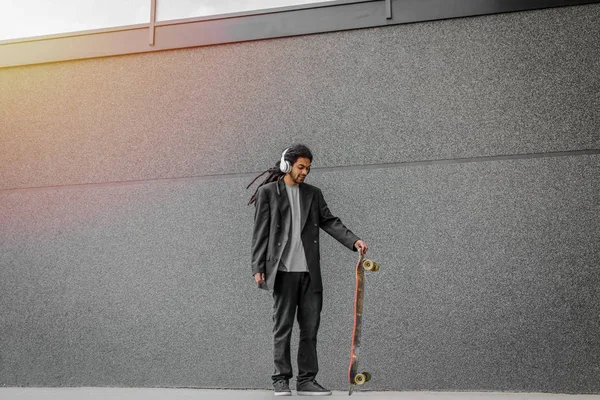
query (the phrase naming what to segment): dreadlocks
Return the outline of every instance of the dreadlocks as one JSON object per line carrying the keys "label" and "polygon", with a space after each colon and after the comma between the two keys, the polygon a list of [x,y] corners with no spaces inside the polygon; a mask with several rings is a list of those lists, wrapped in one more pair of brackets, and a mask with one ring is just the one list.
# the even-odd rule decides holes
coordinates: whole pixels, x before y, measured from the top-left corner
{"label": "dreadlocks", "polygon": [[282,178],[286,173],[281,172],[279,167],[280,163],[279,160],[275,166],[270,168],[256,177],[247,187],[247,189],[260,177],[264,175],[267,171],[269,174],[265,180],[258,186],[251,198],[248,204],[249,205],[255,202],[258,190],[262,186],[268,183],[276,181]]}
{"label": "dreadlocks", "polygon": [[[286,174],[281,171],[280,166],[280,160],[275,165],[257,176],[247,187],[246,189],[253,185],[256,180],[268,172],[268,175],[257,188],[247,204],[249,205],[255,203],[259,188],[268,183],[277,181],[283,178]],[[312,163],[313,156],[310,150],[307,146],[301,144],[297,144],[287,149],[284,159],[292,165],[296,162],[299,157],[303,157],[308,158]]]}

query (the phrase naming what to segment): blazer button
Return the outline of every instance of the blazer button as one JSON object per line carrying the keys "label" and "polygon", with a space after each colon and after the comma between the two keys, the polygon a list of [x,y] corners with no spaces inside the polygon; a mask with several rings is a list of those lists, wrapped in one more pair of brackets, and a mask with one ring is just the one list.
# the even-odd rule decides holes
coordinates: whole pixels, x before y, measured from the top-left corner
{"label": "blazer button", "polygon": [[315,223],[314,226],[317,227],[319,225]]}
{"label": "blazer button", "polygon": [[278,243],[278,246],[281,246],[281,243]]}
{"label": "blazer button", "polygon": [[314,243],[317,243],[317,240],[314,240]]}

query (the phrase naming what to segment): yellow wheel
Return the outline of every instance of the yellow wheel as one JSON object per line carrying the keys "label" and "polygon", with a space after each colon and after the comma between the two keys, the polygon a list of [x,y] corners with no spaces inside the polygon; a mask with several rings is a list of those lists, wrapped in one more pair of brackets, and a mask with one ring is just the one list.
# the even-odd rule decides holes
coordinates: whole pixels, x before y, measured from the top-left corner
{"label": "yellow wheel", "polygon": [[379,270],[379,265],[375,262],[369,259],[363,261],[363,268],[368,271],[374,271],[374,272]]}
{"label": "yellow wheel", "polygon": [[354,383],[357,385],[363,385],[366,381],[366,377],[364,374],[358,373],[354,378]]}
{"label": "yellow wheel", "polygon": [[367,382],[371,380],[371,376],[370,373],[366,372],[363,372],[363,374],[365,377],[365,382]]}

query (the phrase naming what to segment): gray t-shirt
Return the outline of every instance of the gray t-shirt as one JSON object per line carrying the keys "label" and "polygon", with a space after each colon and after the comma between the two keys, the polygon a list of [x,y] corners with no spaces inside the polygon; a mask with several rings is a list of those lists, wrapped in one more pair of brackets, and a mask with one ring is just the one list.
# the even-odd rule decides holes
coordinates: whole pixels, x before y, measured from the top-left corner
{"label": "gray t-shirt", "polygon": [[307,272],[308,270],[305,253],[301,238],[301,216],[300,203],[299,186],[285,184],[288,196],[292,216],[291,221],[291,230],[288,242],[284,250],[278,270],[290,272]]}

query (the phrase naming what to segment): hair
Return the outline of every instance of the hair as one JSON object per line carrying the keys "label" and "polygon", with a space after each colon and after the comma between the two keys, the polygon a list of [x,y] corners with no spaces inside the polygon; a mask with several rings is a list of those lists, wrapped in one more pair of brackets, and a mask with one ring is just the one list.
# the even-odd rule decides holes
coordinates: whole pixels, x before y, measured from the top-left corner
{"label": "hair", "polygon": [[[259,188],[268,183],[280,180],[286,175],[280,169],[280,159],[275,165],[257,176],[247,187],[246,189],[250,188],[258,178],[269,172],[269,174],[257,188],[249,201],[248,205],[252,204],[256,202],[257,195]],[[294,165],[299,157],[308,158],[312,163],[313,157],[312,153],[308,147],[302,144],[295,144],[287,149],[284,159]]]}

